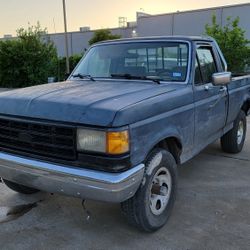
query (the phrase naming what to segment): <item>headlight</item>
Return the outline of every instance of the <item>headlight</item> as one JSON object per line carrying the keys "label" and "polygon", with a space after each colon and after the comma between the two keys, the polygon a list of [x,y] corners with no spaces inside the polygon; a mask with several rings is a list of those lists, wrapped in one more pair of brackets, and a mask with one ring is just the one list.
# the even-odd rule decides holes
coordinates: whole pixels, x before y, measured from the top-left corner
{"label": "headlight", "polygon": [[78,129],[77,132],[77,149],[80,151],[89,151],[98,152],[116,155],[125,153],[129,151],[129,135],[127,130],[123,131],[115,132],[110,132],[93,130],[85,129]]}
{"label": "headlight", "polygon": [[106,152],[106,133],[102,131],[98,131],[85,129],[79,129],[77,132],[77,144],[78,150],[94,151],[99,152]]}

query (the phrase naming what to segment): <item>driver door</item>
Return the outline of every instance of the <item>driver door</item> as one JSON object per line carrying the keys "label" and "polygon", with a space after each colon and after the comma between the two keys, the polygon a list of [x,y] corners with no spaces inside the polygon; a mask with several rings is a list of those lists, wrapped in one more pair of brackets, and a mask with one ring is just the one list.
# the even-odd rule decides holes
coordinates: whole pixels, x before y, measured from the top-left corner
{"label": "driver door", "polygon": [[212,75],[218,71],[218,66],[216,63],[216,59],[215,53],[212,46],[206,45],[202,45],[197,47],[195,69],[194,100],[195,98],[195,143],[196,147],[200,148],[205,146],[211,143],[219,137],[222,133],[223,129],[225,125],[227,112],[227,88],[223,86],[214,86],[212,83]]}

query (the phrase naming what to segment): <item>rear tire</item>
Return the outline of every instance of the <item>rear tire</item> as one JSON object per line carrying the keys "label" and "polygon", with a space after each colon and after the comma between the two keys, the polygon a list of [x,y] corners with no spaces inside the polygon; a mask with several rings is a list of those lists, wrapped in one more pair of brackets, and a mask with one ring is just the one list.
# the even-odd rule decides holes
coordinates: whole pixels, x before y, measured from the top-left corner
{"label": "rear tire", "polygon": [[3,179],[3,181],[7,187],[16,192],[23,194],[33,194],[39,192],[39,190],[25,186]]}
{"label": "rear tire", "polygon": [[247,124],[246,118],[246,114],[241,110],[234,123],[234,125],[232,129],[222,137],[221,138],[221,146],[223,151],[228,153],[232,153],[235,154],[241,152],[243,148],[246,136]]}
{"label": "rear tire", "polygon": [[168,151],[158,148],[151,152],[145,165],[145,174],[141,185],[134,196],[121,204],[122,212],[127,218],[130,224],[137,226],[140,229],[147,232],[153,232],[165,225],[171,213],[175,201],[177,186],[177,166],[174,158]]}

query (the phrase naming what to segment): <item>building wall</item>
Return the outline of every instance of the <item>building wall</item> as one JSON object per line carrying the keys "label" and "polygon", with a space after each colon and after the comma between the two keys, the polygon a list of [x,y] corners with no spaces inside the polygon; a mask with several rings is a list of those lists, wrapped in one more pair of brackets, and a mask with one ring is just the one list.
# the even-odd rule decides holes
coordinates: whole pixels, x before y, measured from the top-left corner
{"label": "building wall", "polygon": [[246,30],[246,36],[250,41],[250,2],[249,4],[245,4],[233,6],[226,6],[222,7],[205,9],[189,11],[158,15],[139,17],[137,21],[137,32],[138,36],[170,35],[190,35],[199,36],[204,34],[205,30],[204,26],[208,23],[211,23],[211,18],[212,14],[216,14],[218,23],[221,25],[225,25],[227,17],[230,16],[234,18],[238,16],[240,17],[240,26]]}
{"label": "building wall", "polygon": [[[80,32],[81,31],[77,32],[69,32],[68,34],[69,54],[69,55],[80,54],[84,52],[89,46],[88,42],[92,37],[94,33],[94,31]],[[48,36],[51,41],[53,41],[57,49],[58,55],[62,57],[65,56],[65,38],[64,33],[58,33],[56,34],[49,34]],[[111,29],[112,34],[115,34],[120,35],[124,38],[128,38],[132,36],[132,34],[133,28],[113,28],[115,29]]]}
{"label": "building wall", "polygon": [[238,15],[240,18],[240,25],[245,31],[246,29],[246,36],[250,41],[250,3],[246,5],[232,7],[224,8],[223,11],[222,25],[225,25],[226,21],[226,17],[230,16],[234,18],[236,18]]}
{"label": "building wall", "polygon": [[216,9],[218,10],[207,10],[194,12],[180,13],[174,14],[173,33],[175,35],[195,35],[195,36],[199,35],[203,35],[205,30],[204,28],[207,23],[210,23],[211,17],[213,13],[217,15],[217,20],[220,21],[221,19],[220,15],[221,13],[221,9]]}
{"label": "building wall", "polygon": [[137,32],[138,36],[153,36],[168,35],[172,35],[173,33],[173,14],[168,14],[164,15],[155,16],[143,17],[139,17],[137,21]]}

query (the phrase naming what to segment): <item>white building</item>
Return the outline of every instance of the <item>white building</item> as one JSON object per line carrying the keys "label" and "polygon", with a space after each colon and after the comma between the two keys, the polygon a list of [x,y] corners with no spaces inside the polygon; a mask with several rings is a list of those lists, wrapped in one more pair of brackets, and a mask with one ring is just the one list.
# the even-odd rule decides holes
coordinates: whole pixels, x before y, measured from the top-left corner
{"label": "white building", "polygon": [[172,35],[203,35],[205,30],[204,28],[207,23],[211,23],[211,18],[214,13],[217,18],[217,22],[222,26],[226,25],[226,20],[229,16],[233,18],[240,17],[240,27],[246,30],[246,36],[250,41],[250,3],[246,3],[248,4],[243,4],[210,8],[187,11],[164,14],[139,17],[137,21],[137,32],[139,36]]}
{"label": "white building", "polygon": [[[126,27],[110,29],[113,34],[118,34],[125,38],[136,36],[150,36],[173,35],[203,35],[205,31],[205,26],[207,23],[211,23],[211,18],[214,13],[217,17],[217,21],[221,26],[225,25],[227,17],[231,16],[233,18],[240,17],[240,27],[246,30],[246,36],[250,41],[250,3],[242,4],[210,8],[179,12],[156,15],[151,15],[144,13],[137,13],[137,18],[136,22],[129,22]],[[92,37],[94,33],[94,30],[90,30],[85,28],[81,28],[81,31],[68,33],[69,51],[69,55],[80,54],[89,47],[88,42]],[[49,34],[49,39],[55,43],[59,56],[65,56],[64,39],[64,33],[57,33],[55,34]]]}

